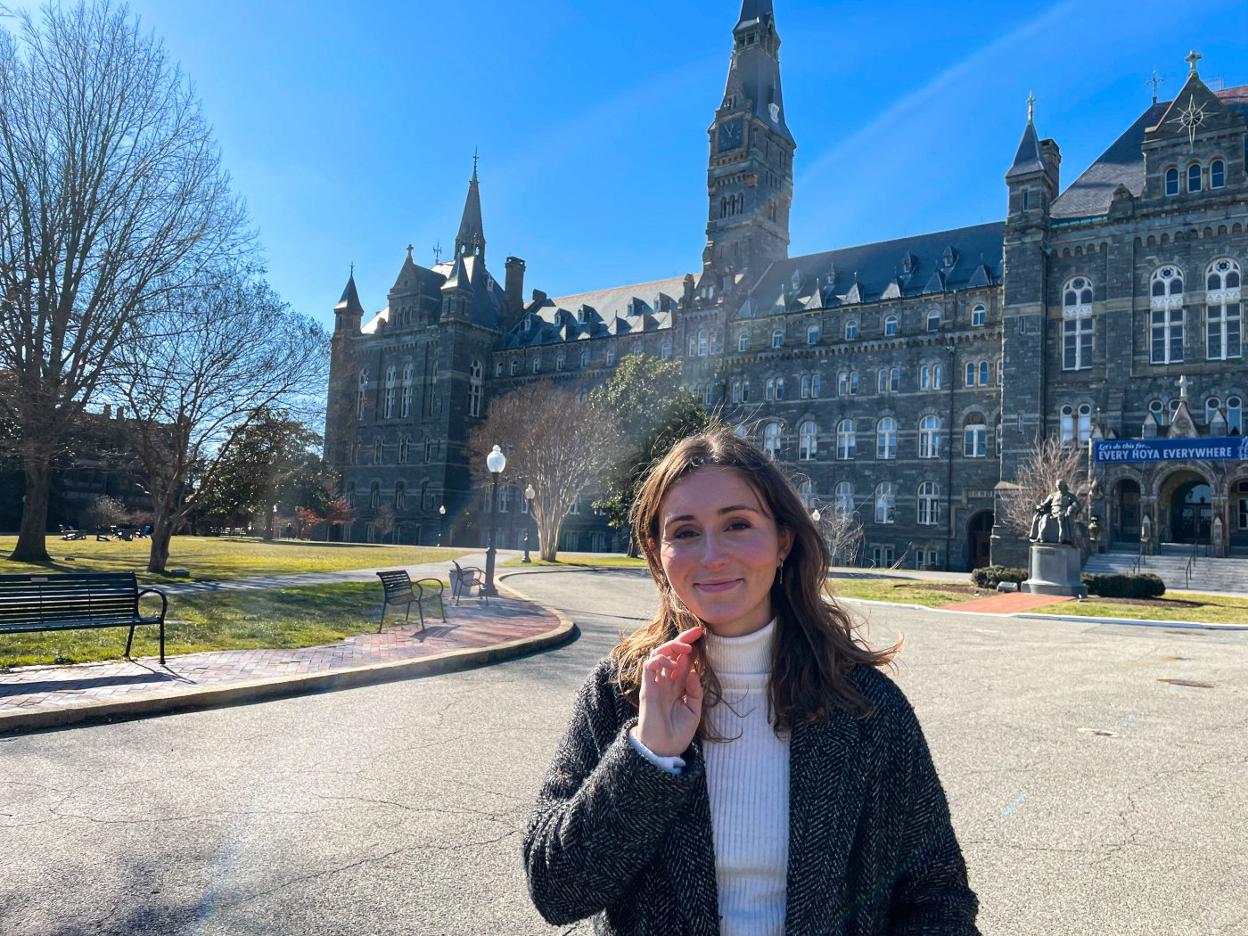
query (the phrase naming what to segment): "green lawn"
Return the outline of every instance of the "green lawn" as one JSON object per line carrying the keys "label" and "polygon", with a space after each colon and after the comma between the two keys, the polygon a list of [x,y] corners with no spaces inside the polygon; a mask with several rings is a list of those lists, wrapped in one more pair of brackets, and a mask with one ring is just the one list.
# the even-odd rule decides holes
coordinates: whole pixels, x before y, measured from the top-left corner
{"label": "green lawn", "polygon": [[561,567],[626,567],[647,568],[647,562],[641,558],[632,558],[617,554],[594,554],[560,553],[558,559],[553,562],[541,560],[535,552],[531,552],[532,563],[524,563],[520,557],[499,564],[499,567],[522,567],[526,566]]}
{"label": "green lawn", "polygon": [[1174,621],[1190,621],[1206,623],[1248,624],[1248,598],[1237,598],[1191,593],[1176,594],[1156,599],[1133,599],[1093,597],[1081,602],[1066,602],[1036,609],[1036,613]]}
{"label": "green lawn", "polygon": [[[186,568],[192,580],[221,580],[255,575],[339,571],[352,569],[449,561],[469,551],[460,549],[442,549],[407,546],[381,546],[282,540],[267,542],[251,538],[177,536],[172,539],[168,569]],[[168,577],[145,573],[149,550],[149,540],[97,542],[93,536],[78,541],[65,541],[54,535],[47,538],[47,550],[53,561],[49,566],[0,560],[0,574],[46,571],[134,571],[147,582],[174,581]],[[17,537],[4,535],[0,540],[0,557],[7,557],[14,547]]]}
{"label": "green lawn", "polygon": [[[213,650],[264,648],[295,648],[324,644],[377,629],[381,605],[381,589],[378,583],[346,583],[293,589],[171,596],[166,624],[166,655]],[[125,627],[103,629],[0,636],[0,669],[23,665],[85,662],[121,658],[127,634]],[[137,628],[132,656],[155,656],[158,652],[158,629],[151,626]],[[442,617],[436,601],[426,604],[425,618],[428,626]],[[401,622],[404,612],[391,608],[387,614],[387,626]],[[412,608],[412,620],[417,620],[416,608]]]}
{"label": "green lawn", "polygon": [[974,599],[976,590],[973,585],[954,582],[906,579],[897,577],[833,577],[828,580],[831,591],[837,596],[938,607],[952,603]]}

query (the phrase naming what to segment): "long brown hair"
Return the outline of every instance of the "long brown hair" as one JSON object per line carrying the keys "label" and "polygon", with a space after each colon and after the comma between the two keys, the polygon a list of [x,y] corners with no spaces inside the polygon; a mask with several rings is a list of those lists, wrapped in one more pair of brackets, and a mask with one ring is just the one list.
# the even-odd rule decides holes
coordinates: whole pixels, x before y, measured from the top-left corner
{"label": "long brown hair", "polygon": [[[871,706],[846,676],[858,664],[882,668],[891,664],[905,639],[885,650],[871,650],[857,634],[857,626],[826,586],[831,557],[824,540],[794,487],[766,453],[725,427],[681,439],[650,471],[634,502],[630,518],[661,598],[657,617],[625,638],[610,652],[617,672],[615,683],[633,706],[639,708],[639,693],[645,660],[656,647],[676,637],[680,632],[701,623],[676,595],[663,571],[657,547],[660,537],[660,508],[666,493],[680,480],[703,466],[737,470],[781,530],[791,530],[794,539],[771,591],[772,612],[778,619],[767,692],[776,733],[798,723],[825,720],[836,706],[863,718]],[[707,740],[706,711],[723,700],[720,684],[699,641],[695,650],[694,668],[699,672],[705,690],[703,716],[697,735]]]}

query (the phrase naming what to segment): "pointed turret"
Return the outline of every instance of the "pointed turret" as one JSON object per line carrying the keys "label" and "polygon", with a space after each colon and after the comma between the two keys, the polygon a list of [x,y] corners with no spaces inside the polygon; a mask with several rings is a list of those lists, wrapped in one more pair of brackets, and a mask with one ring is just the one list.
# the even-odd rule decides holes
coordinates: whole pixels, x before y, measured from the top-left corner
{"label": "pointed turret", "polygon": [[335,307],[335,314],[344,312],[363,316],[363,310],[359,299],[352,268],[347,283],[339,300]]}
{"label": "pointed turret", "polygon": [[774,14],[771,0],[743,0],[739,19],[733,30],[734,47],[725,89],[725,101],[740,95],[739,106],[749,102],[751,115],[761,119],[792,143],[793,138],[785,119],[779,61],[780,38],[776,30]]}
{"label": "pointed turret", "polygon": [[1013,162],[1006,175],[1006,180],[1037,171],[1043,172],[1045,168],[1039,139],[1034,124],[1034,95],[1028,98],[1028,119]]}
{"label": "pointed turret", "polygon": [[478,156],[474,154],[474,166],[456,242],[455,252],[457,257],[470,256],[478,256],[484,263],[485,249],[485,240],[479,191],[479,184],[477,166]]}

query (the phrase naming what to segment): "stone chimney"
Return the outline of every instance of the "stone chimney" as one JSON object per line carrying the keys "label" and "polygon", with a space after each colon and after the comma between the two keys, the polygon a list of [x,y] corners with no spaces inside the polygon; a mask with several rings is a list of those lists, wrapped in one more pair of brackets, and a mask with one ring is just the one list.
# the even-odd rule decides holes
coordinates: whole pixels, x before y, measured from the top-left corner
{"label": "stone chimney", "polygon": [[534,288],[532,291],[532,300],[538,304],[545,302],[548,298],[547,293],[539,289]]}
{"label": "stone chimney", "polygon": [[1060,165],[1061,159],[1060,148],[1054,139],[1045,139],[1040,142],[1042,159],[1048,176],[1051,180],[1055,192],[1060,193]]}
{"label": "stone chimney", "polygon": [[525,260],[510,255],[505,262],[505,291],[506,303],[512,316],[518,315],[523,307],[524,276],[526,267]]}

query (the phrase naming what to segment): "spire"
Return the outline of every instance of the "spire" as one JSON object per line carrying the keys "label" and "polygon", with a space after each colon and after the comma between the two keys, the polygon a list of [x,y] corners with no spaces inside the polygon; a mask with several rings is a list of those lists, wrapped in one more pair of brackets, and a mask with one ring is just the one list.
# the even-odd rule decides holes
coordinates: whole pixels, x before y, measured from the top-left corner
{"label": "spire", "polygon": [[354,265],[352,263],[348,281],[338,302],[335,307],[335,312],[344,312],[362,316],[364,311],[360,302],[353,274]]}
{"label": "spire", "polygon": [[724,107],[728,109],[747,107],[752,115],[761,119],[790,141],[794,139],[786,124],[780,74],[779,53],[781,41],[776,29],[772,0],[743,0],[739,18],[733,30],[734,46],[724,93]]}
{"label": "spire", "polygon": [[1045,172],[1045,166],[1040,145],[1034,124],[1034,110],[1035,98],[1033,93],[1028,96],[1028,119],[1013,162],[1006,175],[1006,180],[1033,172]]}
{"label": "spire", "polygon": [[473,170],[461,222],[457,236],[455,250],[456,256],[475,255],[484,259],[485,241],[479,191],[479,183],[477,167],[479,157],[474,149]]}

